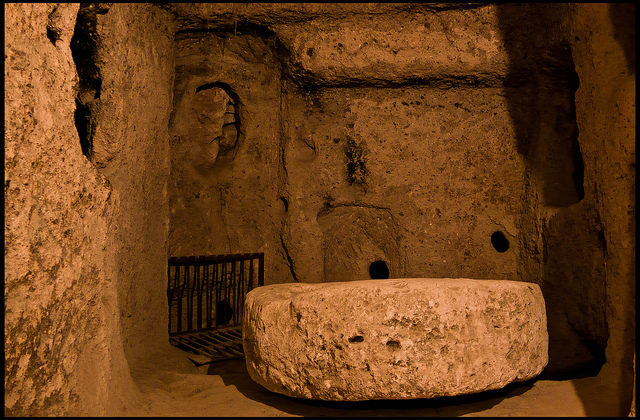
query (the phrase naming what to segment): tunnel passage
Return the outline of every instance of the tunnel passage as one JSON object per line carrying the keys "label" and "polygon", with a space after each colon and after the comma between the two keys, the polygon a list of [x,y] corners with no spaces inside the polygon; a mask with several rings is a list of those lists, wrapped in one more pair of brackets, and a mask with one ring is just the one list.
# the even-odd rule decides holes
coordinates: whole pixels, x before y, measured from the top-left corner
{"label": "tunnel passage", "polygon": [[[179,98],[211,94],[222,86],[206,81],[227,81],[243,97],[242,125],[247,141],[242,144],[233,167],[220,171],[189,192],[191,178],[175,185],[172,201],[171,243],[184,248],[192,246],[231,247],[255,237],[257,247],[270,241],[284,261],[271,267],[292,272],[277,278],[298,281],[343,281],[380,276],[369,266],[380,258],[393,276],[405,269],[414,275],[504,278],[534,277],[539,272],[522,263],[528,251],[543,249],[539,237],[526,219],[541,207],[568,208],[584,200],[584,172],[577,127],[574,96],[580,81],[574,66],[570,45],[564,40],[538,40],[531,46],[517,25],[526,20],[522,15],[510,20],[506,5],[498,19],[516,26],[504,30],[508,53],[513,55],[506,80],[485,76],[463,59],[456,77],[446,72],[429,74],[420,80],[411,79],[408,64],[396,63],[399,72],[387,76],[397,79],[381,81],[368,71],[351,75],[353,54],[362,54],[363,63],[375,55],[348,49],[342,27],[280,34],[285,45],[293,48],[284,69],[272,61],[257,62],[273,52],[272,46],[255,36],[217,33],[179,33],[175,96]],[[525,221],[516,236],[481,228],[485,211],[500,220]],[[216,135],[206,133],[209,160],[218,164],[224,143],[233,144],[222,131]],[[263,87],[252,83],[260,71],[279,83],[267,100]],[[488,70],[500,72],[510,57],[495,55]],[[357,41],[376,45],[366,24]],[[429,37],[438,35],[438,22],[425,18],[430,26]],[[282,112],[280,127],[272,123],[275,108]],[[254,216],[269,207],[274,209],[269,219]],[[195,217],[203,228],[183,229]],[[316,40],[319,33],[336,40],[336,44]],[[273,130],[274,135],[267,139],[265,125]],[[226,102],[225,106],[237,106],[238,101]],[[331,63],[337,69],[328,71],[326,64]],[[560,277],[548,270],[546,277]],[[275,235],[267,226],[280,229]],[[250,196],[259,191],[260,200]],[[191,233],[200,229],[203,236]]]}
{"label": "tunnel passage", "polygon": [[[98,121],[96,144],[100,141],[101,133],[114,138],[123,145],[120,157],[123,164],[114,169],[112,188],[96,176],[96,172],[83,157],[73,123],[75,76],[68,45],[79,5],[73,6],[64,25],[44,25],[48,14],[55,5],[8,7],[7,48],[8,96],[16,101],[8,101],[7,153],[7,183],[5,187],[8,198],[8,227],[7,260],[14,262],[7,274],[8,286],[8,302],[18,307],[25,302],[26,292],[30,309],[36,309],[28,314],[21,311],[8,311],[7,329],[13,333],[8,340],[11,356],[7,361],[9,403],[5,409],[14,413],[37,413],[58,404],[57,412],[64,412],[77,395],[81,403],[88,401],[118,401],[117,389],[113,395],[93,372],[104,372],[116,382],[126,377],[126,363],[121,354],[121,348],[140,348],[134,354],[145,354],[145,345],[161,335],[155,333],[154,324],[163,319],[156,308],[162,301],[154,285],[161,276],[166,258],[166,209],[168,205],[165,189],[168,174],[167,119],[172,100],[171,90],[173,85],[175,49],[172,16],[156,6],[114,5],[106,16],[98,16],[99,28],[107,47],[101,63],[103,80],[100,98],[94,93],[88,93],[89,98],[105,105]],[[394,131],[387,129],[393,124],[383,121],[387,110],[382,110],[387,103],[380,101],[371,106],[381,111],[368,120],[362,117],[363,101],[355,104],[351,101],[326,119],[333,121],[333,126],[321,127],[309,134],[319,133],[308,143],[317,145],[316,161],[320,170],[315,171],[303,166],[301,170],[311,174],[313,183],[292,173],[291,180],[283,179],[282,184],[301,179],[299,191],[293,188],[282,195],[288,199],[288,212],[293,220],[303,209],[314,224],[315,207],[299,202],[300,197],[313,186],[318,184],[318,174],[328,173],[325,191],[331,191],[339,202],[361,202],[379,206],[391,206],[400,201],[408,201],[431,185],[453,190],[452,196],[466,197],[460,187],[468,186],[471,191],[478,185],[492,189],[492,194],[475,197],[474,206],[458,206],[459,212],[447,212],[438,190],[427,191],[425,202],[434,205],[416,205],[411,208],[395,206],[390,211],[401,228],[402,247],[421,250],[419,243],[424,243],[424,248],[435,249],[447,259],[434,263],[435,258],[424,258],[424,252],[411,259],[411,267],[415,267],[414,261],[426,261],[437,265],[432,269],[426,264],[418,269],[440,275],[449,266],[460,266],[458,261],[451,261],[449,248],[461,254],[475,245],[469,238],[468,231],[455,228],[454,220],[459,220],[461,227],[474,225],[483,205],[502,202],[514,205],[499,213],[519,214],[521,203],[518,194],[515,200],[499,200],[498,187],[483,179],[474,184],[462,184],[465,179],[455,175],[479,175],[479,171],[445,172],[467,156],[457,152],[445,162],[433,160],[444,157],[443,148],[432,147],[436,140],[451,132],[451,137],[445,139],[452,148],[459,144],[469,149],[480,143],[483,149],[487,149],[482,137],[468,138],[448,127],[446,118],[440,118],[444,135],[438,133],[438,124],[418,132],[412,129],[417,125],[403,118],[407,111],[391,114],[399,129]],[[606,306],[601,309],[611,309],[605,314],[610,320],[611,339],[607,348],[607,356],[611,355],[606,372],[630,367],[626,360],[633,347],[627,340],[629,324],[620,317],[633,310],[633,284],[626,285],[633,274],[632,259],[628,258],[633,241],[626,236],[632,231],[633,205],[629,200],[628,189],[633,187],[633,178],[628,175],[634,169],[633,150],[626,141],[627,132],[620,129],[621,119],[627,119],[634,103],[620,102],[632,98],[619,96],[630,90],[617,78],[625,70],[620,59],[602,60],[611,51],[616,52],[616,46],[611,39],[606,6],[590,12],[577,6],[575,11],[578,18],[589,12],[588,17],[598,17],[569,34],[577,40],[571,43],[582,85],[577,100],[581,122],[580,145],[584,154],[586,171],[585,192],[587,202],[593,198],[595,188],[598,210],[602,218],[602,231],[596,232],[590,224],[585,226],[595,244],[603,238],[608,247],[603,257],[606,267],[604,287],[595,287],[593,270],[584,266],[584,277],[571,266],[575,260],[592,262],[600,268],[600,246],[594,246],[593,258],[576,258],[574,251],[563,254],[563,250],[588,248],[574,239],[567,227],[578,230],[573,222],[583,220],[580,214],[567,214],[554,220],[554,225],[544,225],[545,233],[528,231],[522,240],[512,240],[513,249],[504,255],[517,254],[519,246],[546,256],[545,284],[564,287],[565,293],[558,293],[558,307],[565,309],[568,295],[573,301],[592,301],[590,296],[575,300],[575,291],[592,293],[598,302],[602,289],[607,295]],[[352,119],[343,125],[363,133],[369,152],[367,156],[367,168],[372,175],[367,179],[372,188],[382,184],[389,193],[389,197],[382,196],[384,191],[368,190],[365,198],[360,190],[347,184],[340,192],[341,185],[331,182],[344,172],[342,149],[337,149],[336,170],[321,171],[329,166],[322,160],[333,138],[345,138],[341,127],[333,128],[343,115]],[[226,218],[235,210],[250,206],[251,200],[243,200],[240,204],[224,214],[222,219],[232,231],[242,230],[242,226],[249,226],[235,237],[242,237],[252,230],[258,244],[268,250],[274,250],[268,229],[275,225],[277,229],[282,226],[277,219],[271,224],[240,216],[235,219]],[[266,172],[260,167],[252,174],[250,165],[243,165],[241,169],[250,171],[246,179],[224,179],[219,188],[212,188],[220,202],[230,203],[229,207],[233,206],[241,185],[244,189],[259,174],[264,181]],[[325,63],[340,64],[340,56],[331,61],[324,59],[334,42],[328,43],[320,30],[311,34],[318,42],[311,44],[296,41],[297,34],[293,33],[291,45],[300,45],[301,51],[311,58],[323,60],[317,68]],[[478,107],[470,106],[472,99],[480,97],[483,89],[473,89],[473,93],[463,98],[456,97],[449,101],[453,106],[444,109],[442,113],[454,115],[452,126],[464,126],[463,115],[477,116]],[[286,142],[277,143],[278,137],[265,134],[269,121],[256,113],[242,121],[244,125],[252,121],[260,122],[259,131],[265,147],[258,148],[263,158],[255,162],[278,162],[268,153],[267,146],[271,144],[283,151]],[[57,379],[61,362],[78,359],[79,367],[90,366],[91,360],[84,360],[88,350],[97,349],[93,359],[106,362],[87,370],[86,376]],[[448,10],[449,16],[443,13],[426,13],[440,17],[449,27],[448,34],[455,43],[467,25],[455,25],[462,20]],[[405,45],[399,51],[387,49],[389,57],[397,54],[398,62],[391,62],[386,72],[372,65],[372,71],[381,77],[389,77],[401,65],[403,57],[410,56]],[[105,335],[79,337],[66,331],[82,331],[86,318],[104,325],[104,333],[110,338],[104,342]],[[108,311],[94,313],[97,317],[85,317],[86,304],[77,312],[66,303],[95,301],[91,296],[98,297],[95,302],[106,307]],[[603,319],[591,306],[577,307],[568,320],[574,329],[593,328],[585,322],[583,326],[574,322],[588,312],[596,319]],[[60,344],[58,332],[62,333],[62,344],[71,343],[71,347],[60,352],[35,351],[39,339],[44,346],[52,336],[56,344]],[[437,181],[416,171],[401,173],[408,165],[436,171],[443,170],[454,182],[448,182],[446,175]],[[402,101],[412,104],[425,102],[421,96],[427,92],[417,91],[412,97],[407,93],[391,99],[402,109]],[[499,258],[503,255],[493,251],[487,241],[493,227],[486,224],[478,243],[490,252],[490,257]],[[193,92],[200,84],[216,80],[231,80],[222,76],[207,74],[203,72],[195,84],[189,86],[189,92]],[[488,132],[487,137],[495,137],[504,145],[510,144],[493,132],[483,129],[481,119],[473,119],[466,125],[479,127],[478,132]],[[230,248],[236,247],[234,233],[226,234],[212,229],[218,236],[219,241]],[[494,159],[477,159],[476,163],[487,172],[503,165]],[[533,30],[542,33],[547,26],[534,23],[525,18],[512,20],[523,26],[531,25]],[[410,148],[416,139],[430,140],[421,155]],[[29,297],[31,284],[38,290],[45,286],[54,287],[56,294],[40,293]],[[402,34],[392,26],[379,40],[396,40]],[[249,210],[253,212],[265,203],[274,204],[274,200],[261,196]],[[387,150],[403,164],[394,166],[384,164]],[[413,234],[417,231],[406,220],[416,220],[426,231],[421,237]],[[444,47],[448,45],[437,37],[439,27],[432,25],[428,34]],[[528,239],[536,234],[544,240],[544,248],[529,244]],[[615,390],[626,399],[625,382],[611,379],[608,384],[623,384]],[[310,241],[322,236],[309,229],[310,234],[290,235]],[[343,93],[333,89],[326,98],[340,105],[339,98]],[[461,240],[446,243],[441,238],[448,234],[450,239],[452,232],[461,234]],[[392,23],[406,24],[403,20],[386,12],[384,17]],[[29,331],[29,340],[23,341],[24,321],[35,328]],[[336,31],[339,37],[345,38],[343,28],[352,31],[353,25],[348,22]],[[448,104],[436,98],[427,101],[434,109]],[[298,33],[314,25],[305,22],[291,31]],[[377,36],[382,28],[373,21],[370,32]],[[352,54],[352,48],[345,39],[340,39],[346,47],[346,59]],[[443,50],[435,48],[434,59],[447,57]],[[277,92],[285,91],[286,85],[276,78]],[[351,67],[347,76],[362,74],[360,68]],[[291,253],[298,267],[305,267],[297,258],[293,244]],[[574,274],[570,282],[562,275],[565,268]],[[126,298],[100,301],[99,296],[118,296]],[[327,19],[319,22],[319,29],[327,33]],[[383,137],[389,148],[378,147],[376,142]],[[419,108],[417,112],[424,121],[430,114]],[[383,126],[379,136],[367,128]],[[478,265],[468,264],[469,272],[479,272]],[[524,215],[538,222],[535,210]],[[22,258],[28,248],[32,251],[30,261]],[[362,60],[343,60],[347,63],[369,64]],[[225,65],[239,73],[244,66]],[[24,371],[24,356],[33,355]],[[57,262],[50,271],[37,269]],[[527,191],[533,200],[538,200],[535,190]],[[387,45],[370,43],[383,52]],[[389,97],[389,90],[372,88],[371,92],[382,91]],[[274,214],[281,212],[280,203],[276,201]],[[83,390],[77,387],[77,383],[92,385]],[[243,99],[248,99],[247,88],[240,92]],[[391,184],[390,177],[384,178],[387,169],[394,176]],[[584,94],[588,89],[595,94],[593,99]],[[284,115],[282,121],[295,121],[293,117]],[[478,260],[477,254],[469,253],[469,260]],[[349,95],[356,95],[357,89],[349,87]],[[24,82],[30,78],[37,82],[32,86]],[[409,141],[402,143],[405,133],[407,127]],[[63,323],[55,323],[57,315],[62,315]],[[301,117],[297,120],[319,120],[314,116],[308,118]],[[29,208],[29,202],[35,202],[40,208]],[[496,8],[492,5],[478,7],[483,13],[485,8]],[[354,37],[367,32],[360,30],[353,32]],[[366,91],[362,96],[365,100],[373,95]],[[108,109],[117,109],[120,115],[113,115]],[[91,143],[86,142],[83,149],[86,154]],[[273,178],[266,180],[266,185],[273,186]],[[535,47],[544,50],[544,45],[535,42]],[[207,210],[213,206],[210,201],[202,209]],[[145,340],[138,340],[139,332],[144,333]],[[499,113],[495,121],[507,119]],[[81,262],[82,270],[75,266],[75,260]],[[488,265],[484,273],[491,273],[493,268]],[[346,111],[347,105],[353,106],[354,112]],[[591,53],[590,49],[594,40],[598,42]],[[136,95],[130,95],[132,84],[135,88]],[[383,54],[367,54],[375,59]],[[298,246],[303,252],[312,247]],[[255,89],[251,86],[252,91],[263,92],[267,89]],[[316,257],[316,272],[321,263]],[[617,22],[612,24],[616,30],[621,26]],[[446,95],[445,91],[437,93],[440,98]],[[439,236],[435,234],[440,227],[443,234]],[[597,31],[604,35],[602,44]],[[43,230],[34,232],[26,226]],[[199,21],[202,27],[211,22]],[[329,136],[326,143],[321,141],[325,135]],[[28,405],[35,394],[33,407]],[[422,66],[415,66],[411,69],[423,70]],[[463,41],[480,39],[472,36]],[[223,13],[212,13],[215,19]],[[488,13],[480,16],[486,22]],[[497,38],[490,32],[486,38]],[[216,56],[212,60],[216,64],[220,59]],[[499,181],[504,180],[498,174],[495,178]],[[243,85],[232,83],[235,89]],[[614,174],[605,168],[615,168]],[[78,193],[82,201],[74,200]],[[370,199],[377,191],[380,196]],[[366,258],[365,263],[369,264],[372,258]],[[299,133],[291,133],[292,140]],[[390,265],[395,273],[397,265]],[[363,343],[370,341],[367,334]],[[404,5],[406,13],[410,13],[409,8]],[[356,42],[356,48],[365,43]],[[267,96],[277,98],[269,91]],[[480,98],[486,104],[487,96]],[[417,164],[410,163],[415,156]],[[416,27],[412,21],[408,28]],[[591,28],[597,36],[592,38]],[[424,185],[417,184],[421,180],[425,180]],[[307,195],[318,196],[315,191]],[[101,346],[106,342],[114,346]],[[600,28],[602,21],[608,25]],[[89,406],[91,412],[99,411]],[[420,60],[420,54],[412,55]],[[528,129],[535,130],[534,123]],[[8,258],[13,254],[20,258]],[[431,59],[430,54],[421,54]],[[145,126],[139,123],[146,119]],[[62,247],[62,256],[57,252]],[[118,314],[123,317],[118,323]],[[519,273],[527,271],[525,266]],[[56,310],[37,310],[51,308]],[[91,131],[85,127],[82,131]]]}
{"label": "tunnel passage", "polygon": [[387,265],[385,261],[381,260],[376,260],[370,264],[369,268],[369,272],[371,279],[389,279],[389,270]]}

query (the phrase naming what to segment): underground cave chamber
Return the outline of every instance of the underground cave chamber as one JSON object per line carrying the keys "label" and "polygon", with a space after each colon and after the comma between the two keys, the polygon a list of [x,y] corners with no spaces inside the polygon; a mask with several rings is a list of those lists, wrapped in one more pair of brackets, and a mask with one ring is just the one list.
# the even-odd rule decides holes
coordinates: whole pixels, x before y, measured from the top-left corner
{"label": "underground cave chamber", "polygon": [[[594,377],[610,383],[620,399],[609,404],[616,413],[628,413],[634,376],[634,211],[635,159],[633,113],[636,97],[629,93],[635,73],[634,24],[626,18],[629,6],[605,5],[484,4],[364,5],[220,5],[214,4],[12,6],[6,18],[17,32],[26,9],[47,31],[9,36],[8,96],[23,92],[28,67],[19,54],[26,42],[43,42],[35,56],[44,86],[35,83],[9,106],[5,151],[6,253],[5,298],[7,302],[5,400],[10,414],[116,412],[128,389],[135,389],[144,369],[168,348],[169,334],[180,330],[240,325],[245,292],[262,285],[406,278],[513,280],[540,285],[546,308],[549,362],[538,380],[563,381]],[[98,384],[109,397],[97,404],[77,385],[96,382],[81,366],[91,366],[103,351],[111,355],[98,363],[107,374]],[[203,290],[216,279],[212,294],[175,295],[187,276]],[[11,121],[28,121],[54,140],[44,146]],[[237,345],[227,356],[242,356],[238,329],[228,338]],[[20,226],[18,214],[40,229],[27,234]],[[34,298],[29,284],[55,284]],[[37,308],[14,306],[26,295]],[[95,334],[75,338],[73,330],[95,330]],[[40,193],[46,206],[31,204]],[[48,357],[57,362],[40,368]],[[62,153],[64,162],[49,163]],[[33,101],[41,108],[28,113]]]}

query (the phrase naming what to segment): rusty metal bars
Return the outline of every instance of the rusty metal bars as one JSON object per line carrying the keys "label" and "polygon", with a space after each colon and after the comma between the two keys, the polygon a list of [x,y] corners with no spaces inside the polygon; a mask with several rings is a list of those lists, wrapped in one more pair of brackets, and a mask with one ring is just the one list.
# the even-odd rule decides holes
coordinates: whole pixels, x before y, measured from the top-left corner
{"label": "rusty metal bars", "polygon": [[169,307],[169,321],[168,326],[170,336],[239,326],[241,325],[245,294],[253,288],[264,284],[264,253],[235,254],[170,258],[168,262],[168,283],[167,292]]}

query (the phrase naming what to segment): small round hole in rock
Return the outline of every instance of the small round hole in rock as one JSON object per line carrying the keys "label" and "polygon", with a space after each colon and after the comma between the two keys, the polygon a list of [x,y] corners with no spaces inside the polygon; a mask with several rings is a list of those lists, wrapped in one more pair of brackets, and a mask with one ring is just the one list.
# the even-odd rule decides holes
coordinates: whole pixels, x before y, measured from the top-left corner
{"label": "small round hole in rock", "polygon": [[501,253],[506,252],[509,248],[509,241],[502,232],[496,230],[491,236],[491,242],[493,246],[496,251]]}
{"label": "small round hole in rock", "polygon": [[371,263],[369,267],[369,273],[371,279],[389,279],[389,270],[386,261],[378,260]]}
{"label": "small round hole in rock", "polygon": [[347,340],[352,343],[357,342],[355,343],[363,342],[365,337],[358,335],[351,337]]}

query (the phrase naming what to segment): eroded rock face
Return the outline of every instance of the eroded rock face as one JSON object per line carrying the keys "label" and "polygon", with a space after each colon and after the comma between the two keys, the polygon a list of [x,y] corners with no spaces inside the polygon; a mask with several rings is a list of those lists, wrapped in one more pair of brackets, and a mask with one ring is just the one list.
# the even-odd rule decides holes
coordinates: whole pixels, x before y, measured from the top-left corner
{"label": "eroded rock face", "polygon": [[376,399],[427,398],[465,394],[501,388],[511,382],[527,380],[538,375],[547,364],[548,339],[544,301],[539,286],[529,283],[498,280],[442,279],[415,279],[370,280],[316,284],[286,284],[263,286],[247,294],[243,325],[243,342],[248,372],[253,380],[272,391],[291,396],[312,399],[354,401]]}
{"label": "eroded rock face", "polygon": [[274,25],[275,30],[291,54],[289,70],[293,78],[309,84],[328,85],[384,85],[390,83],[415,82],[419,80],[424,83],[444,86],[465,81],[487,86],[499,84],[507,73],[508,63],[503,43],[499,33],[494,8],[482,7],[471,10],[454,10],[437,13],[424,13],[415,10],[408,13],[397,13],[393,20],[386,16],[358,15],[341,19],[319,19],[300,25]]}
{"label": "eroded rock face", "polygon": [[[308,282],[338,281],[368,277],[361,268],[384,255],[394,277],[445,277],[491,279],[500,278],[518,279],[520,252],[520,216],[526,169],[518,153],[506,102],[500,90],[495,88],[442,90],[419,86],[394,89],[365,88],[323,89],[305,98],[292,89],[286,98],[287,108],[285,157],[289,205],[287,213],[289,250],[298,278]],[[510,241],[509,252],[497,253],[490,241],[491,234],[500,230]],[[332,256],[337,254],[340,265],[348,267],[341,277],[334,277],[325,269],[338,260]],[[345,248],[352,246],[364,249],[338,253],[334,245],[338,242]],[[347,220],[359,220],[357,227]]]}

